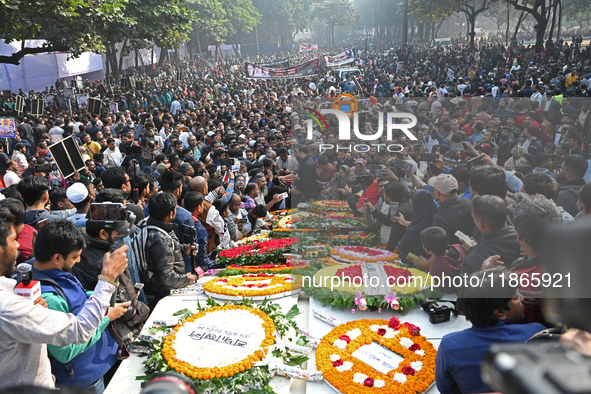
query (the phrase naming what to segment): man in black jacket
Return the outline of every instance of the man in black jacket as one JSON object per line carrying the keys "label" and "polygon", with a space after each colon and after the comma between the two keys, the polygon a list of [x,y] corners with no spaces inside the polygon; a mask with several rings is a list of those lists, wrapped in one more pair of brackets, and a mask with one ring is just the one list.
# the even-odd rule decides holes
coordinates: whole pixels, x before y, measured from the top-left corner
{"label": "man in black jacket", "polygon": [[578,216],[579,211],[577,207],[578,195],[579,190],[585,185],[585,181],[583,178],[586,173],[588,166],[588,161],[580,155],[574,154],[570,154],[565,157],[561,165],[557,179],[560,185],[559,195],[555,203],[574,217]]}
{"label": "man in black jacket", "polygon": [[468,199],[462,199],[457,195],[458,189],[458,184],[456,179],[450,174],[441,174],[436,177],[430,178],[428,183],[434,190],[434,197],[440,204],[438,211],[433,218],[433,226],[437,226],[443,228],[446,232],[448,244],[452,244],[459,243],[459,239],[455,235],[456,231],[459,230],[468,236],[473,233],[475,225],[472,218],[471,209],[471,201]]}
{"label": "man in black jacket", "polygon": [[[149,204],[150,216],[145,220],[147,236],[144,240],[144,250],[147,266],[147,272],[140,272],[141,279],[145,285],[145,290],[149,305],[152,309],[160,299],[170,294],[170,288],[182,288],[194,283],[198,278],[190,273],[185,273],[185,265],[182,254],[190,254],[194,250],[193,245],[185,245],[180,243],[174,232],[176,224],[172,222],[176,215],[177,203],[176,197],[171,192],[161,192],[151,198]],[[143,222],[137,225],[142,228]],[[143,237],[143,233],[135,236]]]}
{"label": "man in black jacket", "polygon": [[480,270],[482,265],[485,260],[492,256],[499,255],[501,261],[514,261],[520,257],[520,247],[515,230],[512,226],[507,226],[507,206],[505,201],[501,197],[490,195],[485,195],[481,196],[475,196],[472,201],[472,216],[477,227],[484,235],[483,239],[478,245],[471,247],[463,240],[462,245],[470,254],[464,259],[461,273],[471,274]]}
{"label": "man in black jacket", "polygon": [[318,198],[320,193],[317,181],[316,166],[309,154],[309,150],[307,146],[299,146],[299,154],[300,164],[297,176],[298,181],[296,188],[292,189],[292,195],[299,191],[299,196],[298,201],[306,201]]}

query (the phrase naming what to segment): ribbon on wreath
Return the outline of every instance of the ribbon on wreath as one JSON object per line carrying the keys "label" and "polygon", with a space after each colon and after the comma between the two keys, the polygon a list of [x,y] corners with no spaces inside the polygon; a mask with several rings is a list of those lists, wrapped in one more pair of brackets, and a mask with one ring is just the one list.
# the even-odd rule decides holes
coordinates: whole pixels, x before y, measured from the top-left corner
{"label": "ribbon on wreath", "polygon": [[367,310],[367,301],[365,298],[364,294],[362,292],[358,292],[356,293],[355,302],[355,306],[352,310],[352,313],[355,313],[357,307],[360,311],[364,311]]}
{"label": "ribbon on wreath", "polygon": [[390,307],[394,310],[401,310],[403,309],[400,305],[399,301],[397,300],[401,297],[397,297],[397,293],[393,291],[389,292],[386,296],[385,294],[384,300],[380,305],[378,309],[378,313],[381,313],[382,310],[382,306],[385,301],[387,309],[391,308]]}

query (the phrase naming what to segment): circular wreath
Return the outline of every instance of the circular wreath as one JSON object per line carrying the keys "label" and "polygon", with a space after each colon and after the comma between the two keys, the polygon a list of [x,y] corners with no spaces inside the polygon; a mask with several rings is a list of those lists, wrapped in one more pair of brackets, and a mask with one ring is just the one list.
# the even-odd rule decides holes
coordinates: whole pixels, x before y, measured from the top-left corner
{"label": "circular wreath", "polygon": [[223,295],[235,297],[254,297],[271,295],[288,292],[292,291],[292,276],[289,274],[272,274],[258,273],[256,274],[248,274],[222,277],[213,279],[207,282],[203,285],[204,291],[213,295]]}
{"label": "circular wreath", "polygon": [[[420,329],[409,323],[402,324],[395,316],[389,320],[367,319],[354,321],[339,325],[324,336],[316,351],[316,362],[318,370],[322,371],[325,379],[335,388],[342,393],[375,393],[376,388],[389,393],[406,394],[426,392],[435,380],[435,363],[436,351],[432,344],[420,335]],[[363,345],[370,345],[372,341],[397,354],[404,359],[396,368],[385,373],[380,372],[351,355]]]}
{"label": "circular wreath", "polygon": [[[174,328],[172,332],[165,338],[162,349],[163,356],[169,366],[179,372],[187,375],[195,379],[208,379],[224,377],[229,377],[235,374],[252,368],[254,362],[261,361],[264,357],[268,347],[274,344],[276,328],[272,319],[259,309],[252,308],[240,305],[226,305],[213,307],[198,313],[186,319]],[[185,325],[193,322],[211,313],[230,310],[245,310],[262,319],[263,323],[261,329],[264,330],[265,336],[257,350],[249,356],[230,365],[221,367],[205,368],[198,368],[184,361],[178,360],[174,344],[179,330]],[[232,326],[237,322],[228,321],[227,326]],[[196,345],[195,352],[200,351]]]}
{"label": "circular wreath", "polygon": [[339,200],[318,200],[320,201],[315,201],[310,204],[311,209],[315,211],[325,212],[328,211],[343,211],[347,212],[350,210],[348,202]]}
{"label": "circular wreath", "polygon": [[375,262],[394,261],[399,257],[398,255],[385,249],[373,248],[362,246],[339,246],[331,249],[331,254],[340,259],[355,261]]}
{"label": "circular wreath", "polygon": [[[361,266],[353,264],[351,265],[335,265],[326,267],[318,271],[314,275],[312,282],[326,288],[353,294],[365,291],[361,268]],[[414,268],[402,268],[396,265],[382,264],[389,278],[390,289],[399,294],[410,294],[418,292],[431,285],[429,274]],[[332,283],[332,277],[337,277],[340,279],[338,283]],[[418,280],[419,276],[423,280]]]}

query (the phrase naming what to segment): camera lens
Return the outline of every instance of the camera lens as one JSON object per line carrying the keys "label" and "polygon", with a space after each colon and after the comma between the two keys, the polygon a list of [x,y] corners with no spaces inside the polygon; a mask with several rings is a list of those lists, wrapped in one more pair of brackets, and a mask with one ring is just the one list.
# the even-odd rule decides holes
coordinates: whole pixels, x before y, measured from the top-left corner
{"label": "camera lens", "polygon": [[157,375],[148,382],[142,390],[140,394],[197,394],[197,390],[192,381],[188,377],[176,372],[166,372]]}

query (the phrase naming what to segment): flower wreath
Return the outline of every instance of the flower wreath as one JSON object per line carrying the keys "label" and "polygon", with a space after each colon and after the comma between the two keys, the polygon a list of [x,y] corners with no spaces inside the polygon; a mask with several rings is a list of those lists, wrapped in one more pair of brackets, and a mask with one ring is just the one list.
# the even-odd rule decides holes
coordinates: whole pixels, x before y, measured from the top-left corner
{"label": "flower wreath", "polygon": [[343,211],[347,212],[350,211],[349,205],[346,201],[336,200],[321,200],[315,201],[310,203],[310,208],[315,211],[325,212],[328,211]]}
{"label": "flower wreath", "polygon": [[[249,369],[253,367],[253,363],[263,359],[268,347],[272,345],[275,341],[275,333],[276,329],[273,320],[260,310],[244,306],[236,305],[226,305],[214,307],[198,313],[186,319],[174,328],[171,334],[166,337],[162,349],[162,353],[169,366],[179,372],[196,379],[207,379],[234,376],[232,375]],[[206,314],[218,311],[226,311],[229,310],[245,310],[257,316],[263,320],[263,328],[265,332],[265,337],[260,346],[261,350],[257,350],[251,355],[246,358],[235,363],[224,367],[202,368],[198,368],[186,362],[178,360],[173,345],[179,330],[185,325],[205,316]]]}
{"label": "flower wreath", "polygon": [[[139,342],[147,347],[147,358],[144,362],[146,369],[145,374],[135,379],[145,382],[150,381],[158,373],[176,370],[191,377],[199,392],[223,392],[242,393],[251,389],[260,390],[266,393],[272,391],[269,386],[269,382],[273,375],[267,366],[256,366],[251,363],[265,356],[264,352],[275,342],[276,335],[281,336],[283,341],[301,344],[305,343],[305,336],[292,337],[290,333],[295,332],[296,327],[294,319],[300,312],[295,304],[285,315],[278,304],[271,303],[266,299],[258,305],[249,300],[225,303],[222,307],[210,297],[204,307],[199,303],[198,307],[199,312],[195,316],[192,311],[185,309],[177,312],[173,315],[179,317],[182,323],[176,327],[170,326],[155,326],[146,329],[153,334],[161,333],[165,335],[164,339],[156,337],[150,342]],[[174,356],[171,344],[174,339],[173,335],[186,321],[193,321],[209,311],[223,310],[230,308],[236,308],[248,310],[263,319],[265,330],[265,338],[260,349],[246,359],[224,368],[214,368],[199,370],[191,369],[173,360]],[[294,365],[301,365],[308,358],[284,348],[280,350],[273,350],[273,356],[281,359],[285,364]],[[232,376],[231,380],[224,376]]]}
{"label": "flower wreath", "polygon": [[260,273],[256,274],[248,274],[222,277],[213,279],[207,282],[203,285],[204,291],[212,295],[224,295],[238,297],[253,297],[271,295],[281,293],[290,292],[292,288],[292,276],[289,274],[271,274]]}
{"label": "flower wreath", "polygon": [[[376,319],[352,321],[338,326],[324,336],[316,351],[316,360],[317,368],[322,371],[325,379],[335,388],[343,393],[371,393],[375,387],[390,393],[422,393],[429,389],[435,378],[435,363],[436,351],[432,344],[420,335],[420,329],[412,324],[408,323],[401,324],[397,317],[392,317],[389,321]],[[385,374],[378,371],[352,356],[352,353],[362,346],[373,342],[377,343],[404,358],[402,362],[394,369]]]}
{"label": "flower wreath", "polygon": [[331,254],[341,259],[356,261],[375,262],[393,261],[398,259],[398,255],[392,252],[383,249],[366,247],[367,246],[339,246],[331,249]]}

